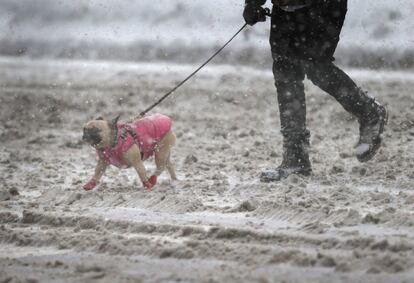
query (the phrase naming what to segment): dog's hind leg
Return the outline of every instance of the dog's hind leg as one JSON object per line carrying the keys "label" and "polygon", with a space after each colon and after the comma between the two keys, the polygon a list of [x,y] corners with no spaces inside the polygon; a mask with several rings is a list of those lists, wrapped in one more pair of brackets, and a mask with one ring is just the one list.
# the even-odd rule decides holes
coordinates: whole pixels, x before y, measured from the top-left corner
{"label": "dog's hind leg", "polygon": [[166,166],[172,180],[177,180],[177,179],[174,166],[171,161],[170,159],[171,157],[171,150],[168,156]]}
{"label": "dog's hind leg", "polygon": [[169,162],[169,159],[171,148],[174,144],[176,139],[174,134],[170,130],[164,137],[160,142],[159,145],[155,151],[155,159],[156,167],[157,167],[154,173],[154,175],[158,177],[165,169],[167,167],[170,173],[170,170],[168,166]]}
{"label": "dog's hind leg", "polygon": [[162,147],[164,148],[159,148],[155,153],[155,159],[156,169],[153,175],[158,176],[156,177],[160,176],[163,171],[164,171],[167,164],[167,162],[169,154],[169,149],[166,147]]}

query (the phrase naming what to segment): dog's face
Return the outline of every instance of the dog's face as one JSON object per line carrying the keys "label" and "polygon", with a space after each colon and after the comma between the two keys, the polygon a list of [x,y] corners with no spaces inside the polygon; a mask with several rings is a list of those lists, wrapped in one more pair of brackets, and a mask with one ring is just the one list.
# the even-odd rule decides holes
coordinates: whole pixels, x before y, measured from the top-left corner
{"label": "dog's face", "polygon": [[83,133],[82,140],[95,148],[99,148],[99,149],[108,147],[113,145],[116,137],[116,129],[117,129],[116,125],[119,117],[118,117],[111,121],[107,121],[100,117],[98,118],[87,122],[83,129]]}

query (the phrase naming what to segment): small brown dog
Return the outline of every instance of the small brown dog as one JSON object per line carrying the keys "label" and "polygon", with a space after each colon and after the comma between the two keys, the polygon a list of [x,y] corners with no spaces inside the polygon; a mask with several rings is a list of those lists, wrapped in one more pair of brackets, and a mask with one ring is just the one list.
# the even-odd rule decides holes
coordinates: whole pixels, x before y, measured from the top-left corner
{"label": "small brown dog", "polygon": [[[164,115],[158,114],[154,114],[135,119],[129,123],[118,122],[119,116],[111,121],[107,121],[100,117],[90,121],[84,126],[82,139],[96,149],[99,158],[93,178],[82,187],[86,190],[91,190],[98,184],[108,165],[113,165],[120,168],[124,168],[133,167],[136,171],[145,188],[151,189],[156,183],[158,176],[167,168],[172,180],[177,180],[174,168],[170,160],[171,148],[175,143],[176,137],[171,128],[172,123],[170,118]],[[144,166],[143,161],[153,155],[155,156],[156,169],[150,178],[147,178],[146,170]]]}

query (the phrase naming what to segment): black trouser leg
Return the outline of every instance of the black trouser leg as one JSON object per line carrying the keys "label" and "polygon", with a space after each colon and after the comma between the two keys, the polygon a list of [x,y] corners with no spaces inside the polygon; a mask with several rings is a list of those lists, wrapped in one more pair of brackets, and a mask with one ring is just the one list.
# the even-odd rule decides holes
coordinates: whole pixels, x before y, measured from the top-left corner
{"label": "black trouser leg", "polygon": [[360,89],[350,77],[332,62],[328,61],[324,61],[320,62],[307,62],[304,64],[307,77],[317,86],[337,100],[347,112],[351,113],[359,119],[363,119],[365,115],[369,115],[371,111],[370,107],[372,106],[373,99]]}
{"label": "black trouser leg", "polygon": [[280,113],[281,131],[284,137],[289,137],[302,135],[306,130],[306,105],[304,87],[303,81],[305,76],[304,70],[300,63],[288,57],[274,56],[273,67],[273,72],[275,80],[275,84],[277,91],[279,109]]}
{"label": "black trouser leg", "polygon": [[273,71],[277,91],[281,125],[281,132],[283,136],[283,161],[281,167],[290,168],[298,168],[310,170],[310,164],[307,149],[309,142],[309,133],[306,128],[306,105],[304,87],[303,81],[305,76],[303,65],[298,61],[288,57],[280,56],[274,54]]}

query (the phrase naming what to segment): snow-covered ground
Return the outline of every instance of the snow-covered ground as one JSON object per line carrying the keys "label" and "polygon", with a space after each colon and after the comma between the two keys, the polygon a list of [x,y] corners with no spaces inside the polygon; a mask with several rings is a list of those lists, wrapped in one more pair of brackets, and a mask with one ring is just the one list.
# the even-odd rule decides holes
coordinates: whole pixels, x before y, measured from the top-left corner
{"label": "snow-covered ground", "polygon": [[[1,0],[0,5],[0,54],[23,55],[34,57],[133,60],[173,60],[181,62],[197,62],[214,48],[227,40],[243,24],[242,13],[244,0],[179,0],[175,1],[167,0],[139,0],[119,1],[113,0],[91,1],[76,0],[68,1],[40,0],[28,1]],[[407,67],[413,66],[414,34],[414,2],[410,0],[349,0],[349,11],[338,52],[340,63],[351,65]],[[228,48],[222,60],[234,63],[254,63],[261,66],[268,58],[268,31],[269,23],[258,23],[254,28],[250,28]]]}
{"label": "snow-covered ground", "polygon": [[[363,164],[357,162],[353,152],[359,126],[330,98],[307,82],[308,123],[312,132],[311,155],[314,171],[311,178],[292,176],[280,183],[262,184],[257,181],[261,169],[278,165],[281,159],[281,144],[275,91],[271,72],[245,67],[210,65],[156,110],[171,116],[178,139],[172,155],[180,181],[171,184],[165,173],[152,191],[144,190],[133,171],[111,168],[97,190],[84,192],[80,186],[91,176],[95,162],[95,152],[81,142],[82,126],[87,120],[101,114],[109,118],[121,113],[124,120],[137,114],[192,70],[195,66],[164,63],[126,63],[79,61],[35,61],[0,58],[0,182],[0,282],[329,282],[411,282],[414,277],[414,171],[413,167],[414,105],[414,78],[412,73],[385,71],[350,70],[351,76],[389,107],[391,115],[384,137],[384,146],[373,161]],[[153,161],[148,161],[148,169],[153,169]]]}
{"label": "snow-covered ground", "polygon": [[[365,89],[389,107],[390,117],[382,148],[373,161],[363,164],[357,162],[352,151],[358,136],[358,125],[336,102],[306,81],[308,122],[312,135],[310,153],[314,171],[310,179],[293,176],[279,183],[263,184],[257,180],[261,169],[277,166],[282,157],[276,96],[271,72],[267,39],[269,23],[261,23],[244,31],[215,61],[204,69],[155,110],[173,118],[177,141],[172,156],[180,181],[171,184],[165,173],[152,191],[143,190],[133,171],[111,168],[96,191],[86,192],[80,188],[91,176],[95,162],[95,152],[81,142],[82,126],[88,119],[99,116],[113,117],[121,113],[124,120],[136,115],[196,68],[201,61],[226,40],[242,25],[243,0],[132,0],[114,1],[0,0],[0,107],[0,282],[340,282],[411,282],[414,277],[414,146],[414,74],[409,71],[375,70],[348,68],[349,74]],[[337,56],[339,63],[351,66],[409,68],[414,66],[413,44],[414,0],[349,0],[349,12]],[[148,170],[153,169],[153,161],[146,162]]]}

